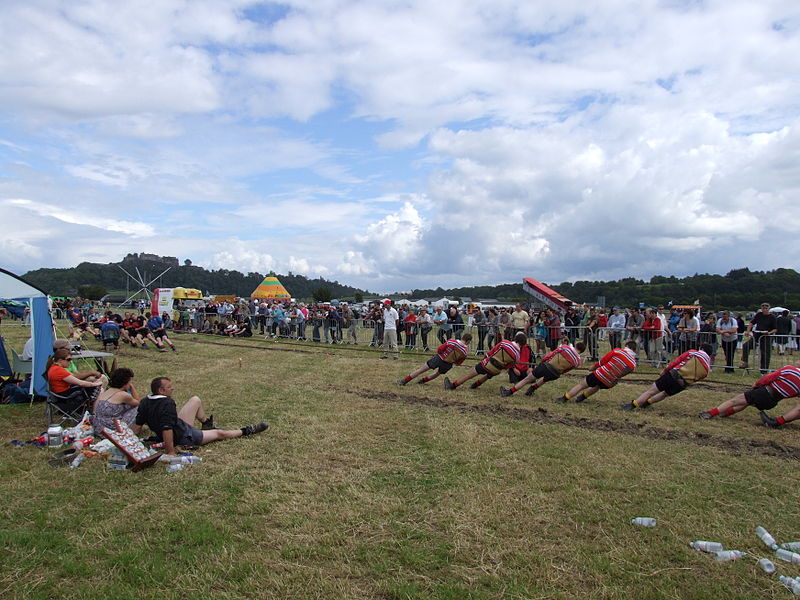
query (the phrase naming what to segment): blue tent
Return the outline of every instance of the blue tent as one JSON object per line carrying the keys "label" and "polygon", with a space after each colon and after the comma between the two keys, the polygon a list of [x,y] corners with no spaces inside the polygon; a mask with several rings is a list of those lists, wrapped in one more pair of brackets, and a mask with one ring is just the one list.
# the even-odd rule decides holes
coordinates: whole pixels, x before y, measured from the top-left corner
{"label": "blue tent", "polygon": [[47,293],[16,275],[0,267],[0,300],[13,300],[27,304],[31,310],[31,335],[34,341],[33,358],[33,374],[30,393],[46,396],[48,392],[48,386],[44,371],[48,357],[52,354],[52,345],[54,340],[53,327]]}

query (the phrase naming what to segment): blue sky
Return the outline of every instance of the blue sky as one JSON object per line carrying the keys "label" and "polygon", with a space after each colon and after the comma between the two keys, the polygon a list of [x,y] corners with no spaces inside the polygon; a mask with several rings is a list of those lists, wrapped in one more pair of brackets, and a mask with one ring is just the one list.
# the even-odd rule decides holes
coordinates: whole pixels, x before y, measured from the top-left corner
{"label": "blue sky", "polygon": [[733,268],[798,268],[800,141],[798,134],[800,7],[795,1],[725,2],[608,1],[593,6],[574,0],[523,2],[474,0],[450,3],[328,0],[272,3],[243,0],[143,0],[122,4],[102,0],[8,0],[0,26],[0,206],[6,225],[0,245],[0,264],[14,271],[119,260],[130,251],[173,255],[207,267],[319,275],[377,292],[518,281],[527,275],[549,282],[727,271]]}

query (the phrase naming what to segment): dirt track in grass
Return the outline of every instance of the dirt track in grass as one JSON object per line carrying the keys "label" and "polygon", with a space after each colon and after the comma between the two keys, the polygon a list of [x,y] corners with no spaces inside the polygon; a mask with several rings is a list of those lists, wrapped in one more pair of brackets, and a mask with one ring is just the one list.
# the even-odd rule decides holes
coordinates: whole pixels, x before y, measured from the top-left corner
{"label": "dirt track in grass", "polygon": [[595,431],[611,432],[655,440],[665,440],[716,448],[735,455],[760,455],[800,460],[800,448],[781,444],[771,440],[758,440],[738,438],[690,431],[658,428],[651,426],[646,422],[636,422],[586,418],[560,414],[551,414],[546,408],[527,409],[494,404],[490,405],[481,404],[473,405],[458,401],[448,401],[434,398],[350,388],[337,390],[377,401],[407,404],[456,411],[467,414],[478,414],[490,417],[498,417],[549,425],[560,425]]}

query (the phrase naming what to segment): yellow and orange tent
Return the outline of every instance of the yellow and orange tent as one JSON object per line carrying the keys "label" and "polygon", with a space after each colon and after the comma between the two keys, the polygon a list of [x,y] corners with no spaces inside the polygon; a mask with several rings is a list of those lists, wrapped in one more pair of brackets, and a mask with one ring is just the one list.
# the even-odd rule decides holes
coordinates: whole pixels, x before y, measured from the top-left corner
{"label": "yellow and orange tent", "polygon": [[251,295],[252,298],[286,300],[290,300],[291,296],[277,278],[273,276],[268,276],[258,285]]}

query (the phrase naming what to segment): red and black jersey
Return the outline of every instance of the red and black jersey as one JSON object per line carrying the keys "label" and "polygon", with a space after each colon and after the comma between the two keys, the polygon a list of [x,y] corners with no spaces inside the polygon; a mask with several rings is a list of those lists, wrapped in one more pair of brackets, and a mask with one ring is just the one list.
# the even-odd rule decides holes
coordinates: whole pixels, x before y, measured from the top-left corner
{"label": "red and black jersey", "polygon": [[754,388],[765,386],[770,386],[778,392],[782,398],[790,398],[800,396],[800,369],[792,365],[787,365],[761,378],[754,384]]}
{"label": "red and black jersey", "polygon": [[467,345],[461,340],[450,339],[448,340],[437,348],[437,354],[444,362],[459,365],[463,363],[469,352]]}

